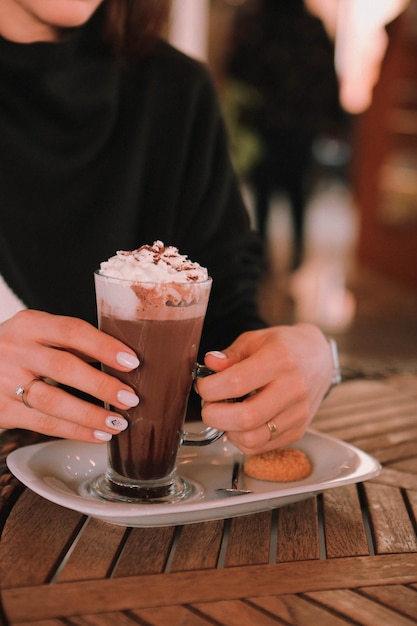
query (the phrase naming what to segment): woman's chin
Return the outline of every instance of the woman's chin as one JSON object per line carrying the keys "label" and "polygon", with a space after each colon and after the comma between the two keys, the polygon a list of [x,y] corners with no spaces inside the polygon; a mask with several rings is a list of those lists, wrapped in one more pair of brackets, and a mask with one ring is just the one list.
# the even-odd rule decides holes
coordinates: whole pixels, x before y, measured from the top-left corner
{"label": "woman's chin", "polygon": [[95,12],[103,0],[43,0],[43,3],[35,3],[37,10],[37,16],[44,24],[49,25],[55,28],[73,28],[81,26],[87,22]]}

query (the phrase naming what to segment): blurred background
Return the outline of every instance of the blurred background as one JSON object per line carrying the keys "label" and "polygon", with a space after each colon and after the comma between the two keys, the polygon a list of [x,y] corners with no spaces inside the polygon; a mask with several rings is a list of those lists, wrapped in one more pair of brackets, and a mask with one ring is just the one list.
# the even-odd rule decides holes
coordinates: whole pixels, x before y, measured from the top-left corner
{"label": "blurred background", "polygon": [[346,375],[376,377],[417,371],[417,0],[210,0],[174,0],[168,37],[175,46],[207,64],[217,88],[230,139],[231,155],[239,177],[250,217],[263,238],[265,254],[260,303],[265,318],[272,324],[312,321],[337,339]]}

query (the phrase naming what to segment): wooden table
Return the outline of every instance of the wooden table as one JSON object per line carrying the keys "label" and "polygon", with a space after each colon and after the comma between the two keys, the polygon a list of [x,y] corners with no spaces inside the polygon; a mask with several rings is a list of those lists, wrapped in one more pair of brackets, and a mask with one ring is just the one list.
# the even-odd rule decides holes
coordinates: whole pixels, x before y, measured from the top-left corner
{"label": "wooden table", "polygon": [[271,624],[336,626],[350,624],[402,626],[417,624],[417,377],[410,375],[379,381],[351,381],[334,390],[322,406],[314,424],[315,428],[350,442],[376,457],[384,467],[379,477],[361,484],[340,487],[283,508],[231,519],[193,524],[181,527],[129,528],[108,524],[52,504],[27,489],[16,489],[16,480],[6,473],[2,478],[3,529],[0,545],[1,598],[4,624],[127,626],[131,625],[174,626],[185,625],[266,626]]}

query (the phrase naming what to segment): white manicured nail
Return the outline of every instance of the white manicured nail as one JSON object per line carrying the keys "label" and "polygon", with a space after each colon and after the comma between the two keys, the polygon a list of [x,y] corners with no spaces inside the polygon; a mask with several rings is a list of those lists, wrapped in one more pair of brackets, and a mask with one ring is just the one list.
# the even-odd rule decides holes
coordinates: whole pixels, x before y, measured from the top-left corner
{"label": "white manicured nail", "polygon": [[121,352],[117,353],[116,358],[117,362],[121,365],[128,368],[134,369],[138,367],[140,362],[139,361],[137,357],[129,353],[125,352]]}
{"label": "white manicured nail", "polygon": [[130,407],[134,407],[138,405],[139,403],[139,398],[134,393],[124,390],[120,390],[117,395],[119,402],[125,405]]}
{"label": "white manicured nail", "polygon": [[95,430],[94,433],[95,438],[101,441],[109,441],[112,439],[112,435],[109,433],[103,431]]}
{"label": "white manicured nail", "polygon": [[226,359],[227,357],[228,356],[224,353],[219,351],[210,351],[206,353],[206,357],[208,355],[214,356],[216,358],[222,359]]}
{"label": "white manicured nail", "polygon": [[125,419],[121,417],[113,415],[111,415],[106,418],[105,422],[108,427],[116,430],[121,431],[125,430],[128,426],[128,421]]}

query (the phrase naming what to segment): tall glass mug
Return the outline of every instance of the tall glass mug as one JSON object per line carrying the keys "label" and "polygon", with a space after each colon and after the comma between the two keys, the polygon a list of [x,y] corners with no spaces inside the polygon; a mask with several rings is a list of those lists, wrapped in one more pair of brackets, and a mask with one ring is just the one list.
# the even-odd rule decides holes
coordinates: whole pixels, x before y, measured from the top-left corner
{"label": "tall glass mug", "polygon": [[99,329],[119,339],[134,350],[140,361],[139,367],[131,372],[124,373],[105,366],[103,369],[131,386],[140,398],[139,406],[123,411],[114,408],[130,422],[127,429],[111,439],[108,445],[108,464],[106,472],[95,479],[89,486],[90,493],[108,500],[126,502],[176,502],[194,495],[195,486],[177,473],[177,453],[181,445],[205,445],[217,440],[223,433],[213,429],[205,429],[200,432],[188,435],[183,428],[188,399],[194,377],[207,375],[207,370],[196,364],[197,354],[211,287],[211,279],[188,283],[138,282],[105,276],[96,271],[95,278]]}

